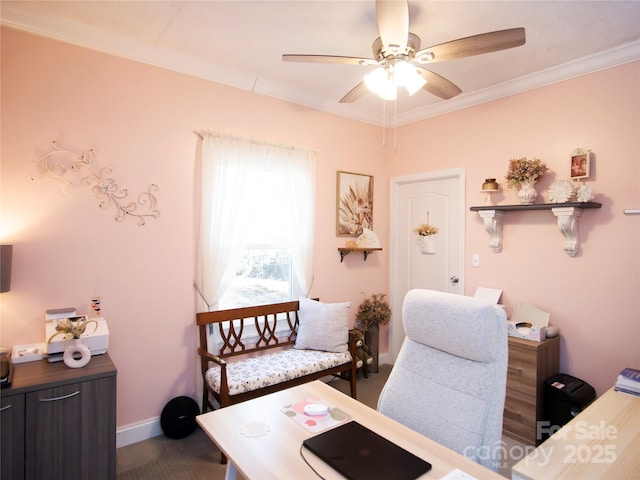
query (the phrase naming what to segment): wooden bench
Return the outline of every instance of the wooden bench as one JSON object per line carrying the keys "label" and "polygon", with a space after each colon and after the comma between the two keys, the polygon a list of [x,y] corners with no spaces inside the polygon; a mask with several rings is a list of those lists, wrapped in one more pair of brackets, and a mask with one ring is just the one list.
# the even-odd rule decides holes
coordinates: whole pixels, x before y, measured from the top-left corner
{"label": "wooden bench", "polygon": [[[333,353],[314,350],[303,350],[294,348],[299,322],[299,301],[292,301],[258,306],[198,313],[196,319],[199,330],[200,344],[198,350],[203,378],[203,394],[202,413],[216,408],[211,397],[216,400],[221,408],[330,375],[350,381],[350,396],[356,399],[356,336],[349,332],[348,351],[343,353]],[[208,331],[210,327],[215,328],[222,344],[212,352],[208,351]]]}

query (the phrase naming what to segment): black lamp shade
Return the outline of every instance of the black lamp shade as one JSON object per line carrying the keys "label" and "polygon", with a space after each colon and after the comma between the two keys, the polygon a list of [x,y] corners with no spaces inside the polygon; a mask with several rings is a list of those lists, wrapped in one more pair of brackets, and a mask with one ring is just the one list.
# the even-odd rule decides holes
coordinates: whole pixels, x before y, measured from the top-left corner
{"label": "black lamp shade", "polygon": [[0,245],[0,293],[8,292],[10,290],[11,280],[12,261],[12,257],[13,245]]}

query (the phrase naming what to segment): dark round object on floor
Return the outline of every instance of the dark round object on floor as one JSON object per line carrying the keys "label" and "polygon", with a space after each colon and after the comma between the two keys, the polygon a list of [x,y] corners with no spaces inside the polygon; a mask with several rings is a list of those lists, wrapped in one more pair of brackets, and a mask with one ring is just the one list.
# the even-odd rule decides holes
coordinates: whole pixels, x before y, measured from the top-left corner
{"label": "dark round object on floor", "polygon": [[198,405],[192,398],[185,396],[180,396],[169,401],[162,411],[160,419],[161,427],[165,435],[173,439],[179,439],[187,437],[197,429],[196,416],[200,413]]}

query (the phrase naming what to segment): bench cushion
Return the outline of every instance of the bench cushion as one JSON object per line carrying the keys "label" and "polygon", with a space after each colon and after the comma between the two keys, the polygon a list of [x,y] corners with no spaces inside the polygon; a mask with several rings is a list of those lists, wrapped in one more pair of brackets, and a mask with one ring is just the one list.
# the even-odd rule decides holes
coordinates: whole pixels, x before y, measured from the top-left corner
{"label": "bench cushion", "polygon": [[[337,353],[309,350],[288,349],[273,353],[234,361],[229,361],[227,365],[227,380],[230,395],[235,395],[276,384],[347,363],[351,361],[351,356],[349,352]],[[205,376],[207,384],[216,392],[220,393],[220,367],[216,365],[207,370]]]}

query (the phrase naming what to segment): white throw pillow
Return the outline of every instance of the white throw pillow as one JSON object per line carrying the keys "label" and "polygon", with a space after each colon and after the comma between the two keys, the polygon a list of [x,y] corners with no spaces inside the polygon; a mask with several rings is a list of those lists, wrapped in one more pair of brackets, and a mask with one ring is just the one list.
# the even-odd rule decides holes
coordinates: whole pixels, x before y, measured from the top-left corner
{"label": "white throw pillow", "polygon": [[307,349],[338,353],[348,351],[348,316],[351,303],[324,303],[306,298],[300,298],[299,303],[299,325],[295,345],[296,349]]}

